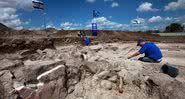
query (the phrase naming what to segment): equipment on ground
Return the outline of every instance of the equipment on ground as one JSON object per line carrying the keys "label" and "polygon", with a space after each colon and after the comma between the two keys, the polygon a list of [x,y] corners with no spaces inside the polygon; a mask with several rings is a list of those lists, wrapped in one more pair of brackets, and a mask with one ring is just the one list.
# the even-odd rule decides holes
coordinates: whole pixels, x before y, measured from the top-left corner
{"label": "equipment on ground", "polygon": [[171,65],[167,64],[164,64],[161,68],[161,72],[166,74],[174,78],[178,76],[179,72],[179,70],[175,67]]}

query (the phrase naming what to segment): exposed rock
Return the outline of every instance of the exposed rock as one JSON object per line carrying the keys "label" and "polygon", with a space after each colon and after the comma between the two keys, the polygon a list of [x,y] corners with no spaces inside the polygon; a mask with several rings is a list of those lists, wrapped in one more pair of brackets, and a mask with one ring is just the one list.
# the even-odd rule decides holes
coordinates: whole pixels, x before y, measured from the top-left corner
{"label": "exposed rock", "polygon": [[20,53],[21,56],[26,56],[32,54],[36,53],[35,52],[35,50],[31,50],[27,49],[28,50],[22,50]]}
{"label": "exposed rock", "polygon": [[25,87],[26,86],[22,83],[17,81],[14,81],[13,84],[13,88],[18,91],[22,90],[21,89]]}
{"label": "exposed rock", "polygon": [[14,67],[16,64],[14,62],[7,59],[4,59],[0,61],[1,67],[0,65],[0,70],[4,70]]}
{"label": "exposed rock", "polygon": [[25,80],[24,67],[22,67],[12,70],[12,74],[13,73],[15,78],[14,79],[18,80],[16,81],[20,81],[24,82]]}
{"label": "exposed rock", "polygon": [[[33,93],[34,93],[36,92],[32,89],[27,87],[24,87],[19,90],[18,91],[19,94],[18,94],[22,99],[26,99],[30,97]],[[32,99],[34,99],[33,97]]]}
{"label": "exposed rock", "polygon": [[60,65],[50,70],[45,72],[37,77],[37,80],[41,82],[46,83],[50,81],[55,80],[62,76],[65,76],[65,66],[64,65]]}
{"label": "exposed rock", "polygon": [[80,69],[78,67],[72,66],[67,66],[66,70],[67,76],[66,74],[67,80],[67,86],[68,88],[72,86],[72,87],[76,85],[81,79],[82,74],[82,70],[81,72]]}
{"label": "exposed rock", "polygon": [[128,70],[122,69],[119,73],[118,71],[118,75],[123,78],[124,78],[124,81],[128,83],[132,83],[133,80],[139,76],[136,76],[127,71]]}
{"label": "exposed rock", "polygon": [[93,50],[96,52],[98,52],[103,48],[98,48]]}
{"label": "exposed rock", "polygon": [[118,71],[118,75],[121,77],[125,78],[126,74],[127,76],[128,71],[124,69],[122,69],[119,73]]}
{"label": "exposed rock", "polygon": [[101,86],[106,90],[111,90],[112,88],[112,83],[110,81],[106,80],[102,80],[101,82]]}
{"label": "exposed rock", "polygon": [[115,51],[119,49],[118,47],[111,47],[112,50]]}
{"label": "exposed rock", "polygon": [[60,60],[53,60],[41,61],[43,60],[31,61],[29,60],[24,62],[25,67],[23,71],[26,83],[28,81],[32,81],[36,80],[37,76],[45,72],[46,71],[47,71],[56,66],[62,64],[64,64],[64,62]]}
{"label": "exposed rock", "polygon": [[13,84],[12,77],[13,75],[9,72],[11,71],[5,70],[3,71],[1,71],[0,74],[0,83],[1,89],[2,93],[1,91],[2,94],[0,94],[0,97],[3,97],[3,99],[10,99],[15,96],[11,94],[11,93],[13,89]]}
{"label": "exposed rock", "polygon": [[185,84],[184,80],[183,82],[175,80],[167,84],[163,87],[160,88],[161,92],[161,98],[164,99],[184,99],[185,88]]}
{"label": "exposed rock", "polygon": [[167,84],[168,83],[172,82],[174,79],[175,78],[172,78],[169,76],[165,74],[161,73],[157,73],[155,74],[150,76],[150,77],[147,79],[152,81],[158,86],[163,86]]}
{"label": "exposed rock", "polygon": [[43,54],[43,51],[39,49],[35,51],[41,55]]}
{"label": "exposed rock", "polygon": [[6,54],[2,56],[4,56],[3,59],[14,60],[21,60],[23,57],[17,53],[12,53],[14,54]]}
{"label": "exposed rock", "polygon": [[159,73],[157,74],[156,74],[152,76],[150,76],[149,80],[148,78],[146,85],[147,83],[147,91],[149,96],[152,97],[157,97],[158,95],[158,99],[160,98],[161,99],[184,99],[183,93],[185,92],[185,81],[183,80],[175,80],[175,79],[170,77],[170,76],[160,73]]}
{"label": "exposed rock", "polygon": [[76,87],[72,86],[68,88],[68,94],[72,93],[75,89],[75,88]]}
{"label": "exposed rock", "polygon": [[117,75],[110,77],[108,80],[114,83],[117,81],[118,77]]}
{"label": "exposed rock", "polygon": [[55,80],[50,82],[46,84],[41,88],[39,89],[35,97],[38,97],[34,99],[63,99],[65,98],[67,94],[66,81],[65,77],[61,77],[57,80]]}
{"label": "exposed rock", "polygon": [[98,74],[97,76],[101,79],[105,79],[109,76],[110,72],[111,71],[106,70],[108,71],[104,71]]}
{"label": "exposed rock", "polygon": [[91,73],[93,74],[97,73],[101,73],[100,72],[105,70],[111,65],[107,62],[85,62],[83,66],[81,67],[85,69],[83,70],[86,70]]}
{"label": "exposed rock", "polygon": [[[59,46],[57,50],[45,48],[44,46],[42,50],[40,45],[36,46],[38,44],[34,41],[30,40],[11,40],[13,41],[0,43],[0,47],[6,47],[6,49],[13,48],[9,51],[14,51],[13,49],[19,50],[15,56],[12,55],[16,53],[9,54],[9,53],[0,55],[0,60],[4,63],[9,63],[0,67],[0,76],[0,98],[7,99],[19,99],[15,97],[26,99],[177,99],[184,99],[184,95],[183,95],[185,87],[184,86],[185,84],[183,72],[183,67],[179,69],[179,78],[172,78],[165,74],[159,73],[159,68],[163,65],[159,64],[149,64],[142,63],[134,59],[132,60],[126,59],[126,54],[129,47],[132,47],[132,43],[127,46],[122,45],[122,43],[108,44],[100,44],[98,45],[85,47],[73,45],[69,46]],[[63,40],[69,42],[74,42],[69,38]],[[83,54],[83,61],[79,58]],[[25,60],[23,65],[21,60]],[[20,53],[21,57],[18,57]],[[147,65],[149,67],[144,67]],[[141,71],[143,70],[148,72]]]}
{"label": "exposed rock", "polygon": [[[74,91],[74,86],[79,82],[81,77],[81,73],[80,73],[78,68],[70,66],[59,65],[47,71],[40,75],[38,75],[37,80],[39,80],[40,83],[37,84],[37,91],[30,90],[26,88],[27,87],[24,87],[20,90],[24,89],[21,93],[19,90],[21,97],[26,97],[25,99],[63,99],[67,96],[66,95]],[[22,95],[22,93],[25,93],[25,95],[23,96]],[[30,94],[28,94],[26,93],[29,92],[30,91]]]}
{"label": "exposed rock", "polygon": [[37,40],[31,39],[33,40],[27,39],[28,40],[20,39],[2,39],[7,43],[0,46],[0,52],[7,53],[11,53],[21,50],[25,50],[30,49],[28,50],[33,50],[33,51],[38,49],[42,49],[42,50],[46,48],[50,48],[54,49],[54,47],[52,43],[50,43],[50,41],[46,39],[42,38],[43,39],[35,39]]}

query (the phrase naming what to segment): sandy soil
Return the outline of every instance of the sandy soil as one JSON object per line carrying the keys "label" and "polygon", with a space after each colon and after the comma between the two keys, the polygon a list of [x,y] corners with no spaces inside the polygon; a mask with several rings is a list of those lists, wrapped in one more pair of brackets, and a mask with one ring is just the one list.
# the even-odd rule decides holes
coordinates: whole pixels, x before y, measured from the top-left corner
{"label": "sandy soil", "polygon": [[[90,46],[85,47],[85,49],[90,49],[88,50],[97,49],[104,49],[97,53],[96,54],[97,57],[100,57],[106,59],[113,60],[117,61],[118,60],[126,59],[127,57],[140,49],[140,47],[138,47],[137,48],[136,43],[125,43],[119,42],[121,43],[116,43],[102,44]],[[185,44],[179,43],[171,43],[173,44],[167,43],[168,44],[162,43],[157,43],[158,46],[161,50],[163,55],[163,59],[162,63],[167,63],[177,65],[185,66]],[[64,47],[60,46],[56,46],[57,49],[62,49],[68,47],[75,47],[71,45],[72,46],[66,46]],[[142,55],[139,56],[132,59],[130,60],[137,60],[138,58],[144,56]],[[110,50],[111,49],[113,50]]]}
{"label": "sandy soil", "polygon": [[[0,71],[0,98],[7,99],[11,99],[8,97],[25,96],[23,99],[64,99],[65,95],[67,95],[65,99],[178,99],[184,99],[185,87],[185,79],[184,81],[185,73],[185,37],[161,37],[158,35],[154,35],[146,33],[127,33],[120,31],[100,31],[97,37],[91,37],[91,31],[85,31],[87,35],[91,40],[91,46],[82,46],[83,41],[77,35],[79,31],[55,31],[55,33],[49,36],[46,31],[30,31],[26,30],[16,31],[5,31],[1,32],[0,30],[0,64],[1,62]],[[144,55],[141,55],[132,59],[127,59],[127,57],[140,49],[134,42],[139,38],[143,38],[148,41],[158,42],[156,43],[160,48],[164,57],[162,63],[145,63],[137,60]],[[165,74],[160,71],[162,66],[167,63],[168,63],[179,70],[179,75],[175,78]],[[26,95],[18,89],[18,93],[8,93],[13,90],[17,90],[17,86],[13,86],[21,84],[21,89],[26,88],[24,92],[34,89]],[[43,97],[37,98],[38,94],[40,96],[43,92]],[[27,98],[32,94],[34,95],[31,98]],[[119,91],[123,89],[123,93]],[[33,85],[35,87],[29,87]],[[10,98],[14,99],[18,98]]]}

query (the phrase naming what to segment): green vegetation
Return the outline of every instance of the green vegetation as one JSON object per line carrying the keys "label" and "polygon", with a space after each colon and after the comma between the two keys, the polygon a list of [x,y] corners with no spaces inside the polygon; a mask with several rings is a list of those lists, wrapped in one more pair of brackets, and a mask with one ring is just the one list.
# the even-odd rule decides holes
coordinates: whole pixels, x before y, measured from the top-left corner
{"label": "green vegetation", "polygon": [[180,25],[182,24],[177,23],[174,23],[170,24],[170,25],[166,27],[165,32],[183,32],[184,30],[184,26]]}

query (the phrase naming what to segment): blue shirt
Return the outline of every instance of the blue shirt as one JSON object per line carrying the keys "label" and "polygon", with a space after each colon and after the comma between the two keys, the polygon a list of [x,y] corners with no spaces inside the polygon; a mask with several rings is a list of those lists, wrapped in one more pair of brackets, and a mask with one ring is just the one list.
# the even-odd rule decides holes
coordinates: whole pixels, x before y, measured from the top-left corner
{"label": "blue shirt", "polygon": [[85,37],[84,41],[85,45],[88,45],[86,46],[90,45],[90,39],[87,37]]}
{"label": "blue shirt", "polygon": [[145,56],[157,61],[157,60],[162,59],[162,54],[159,48],[160,47],[157,47],[154,43],[150,42],[146,42],[141,48],[139,51],[140,55],[141,54],[145,53]]}

